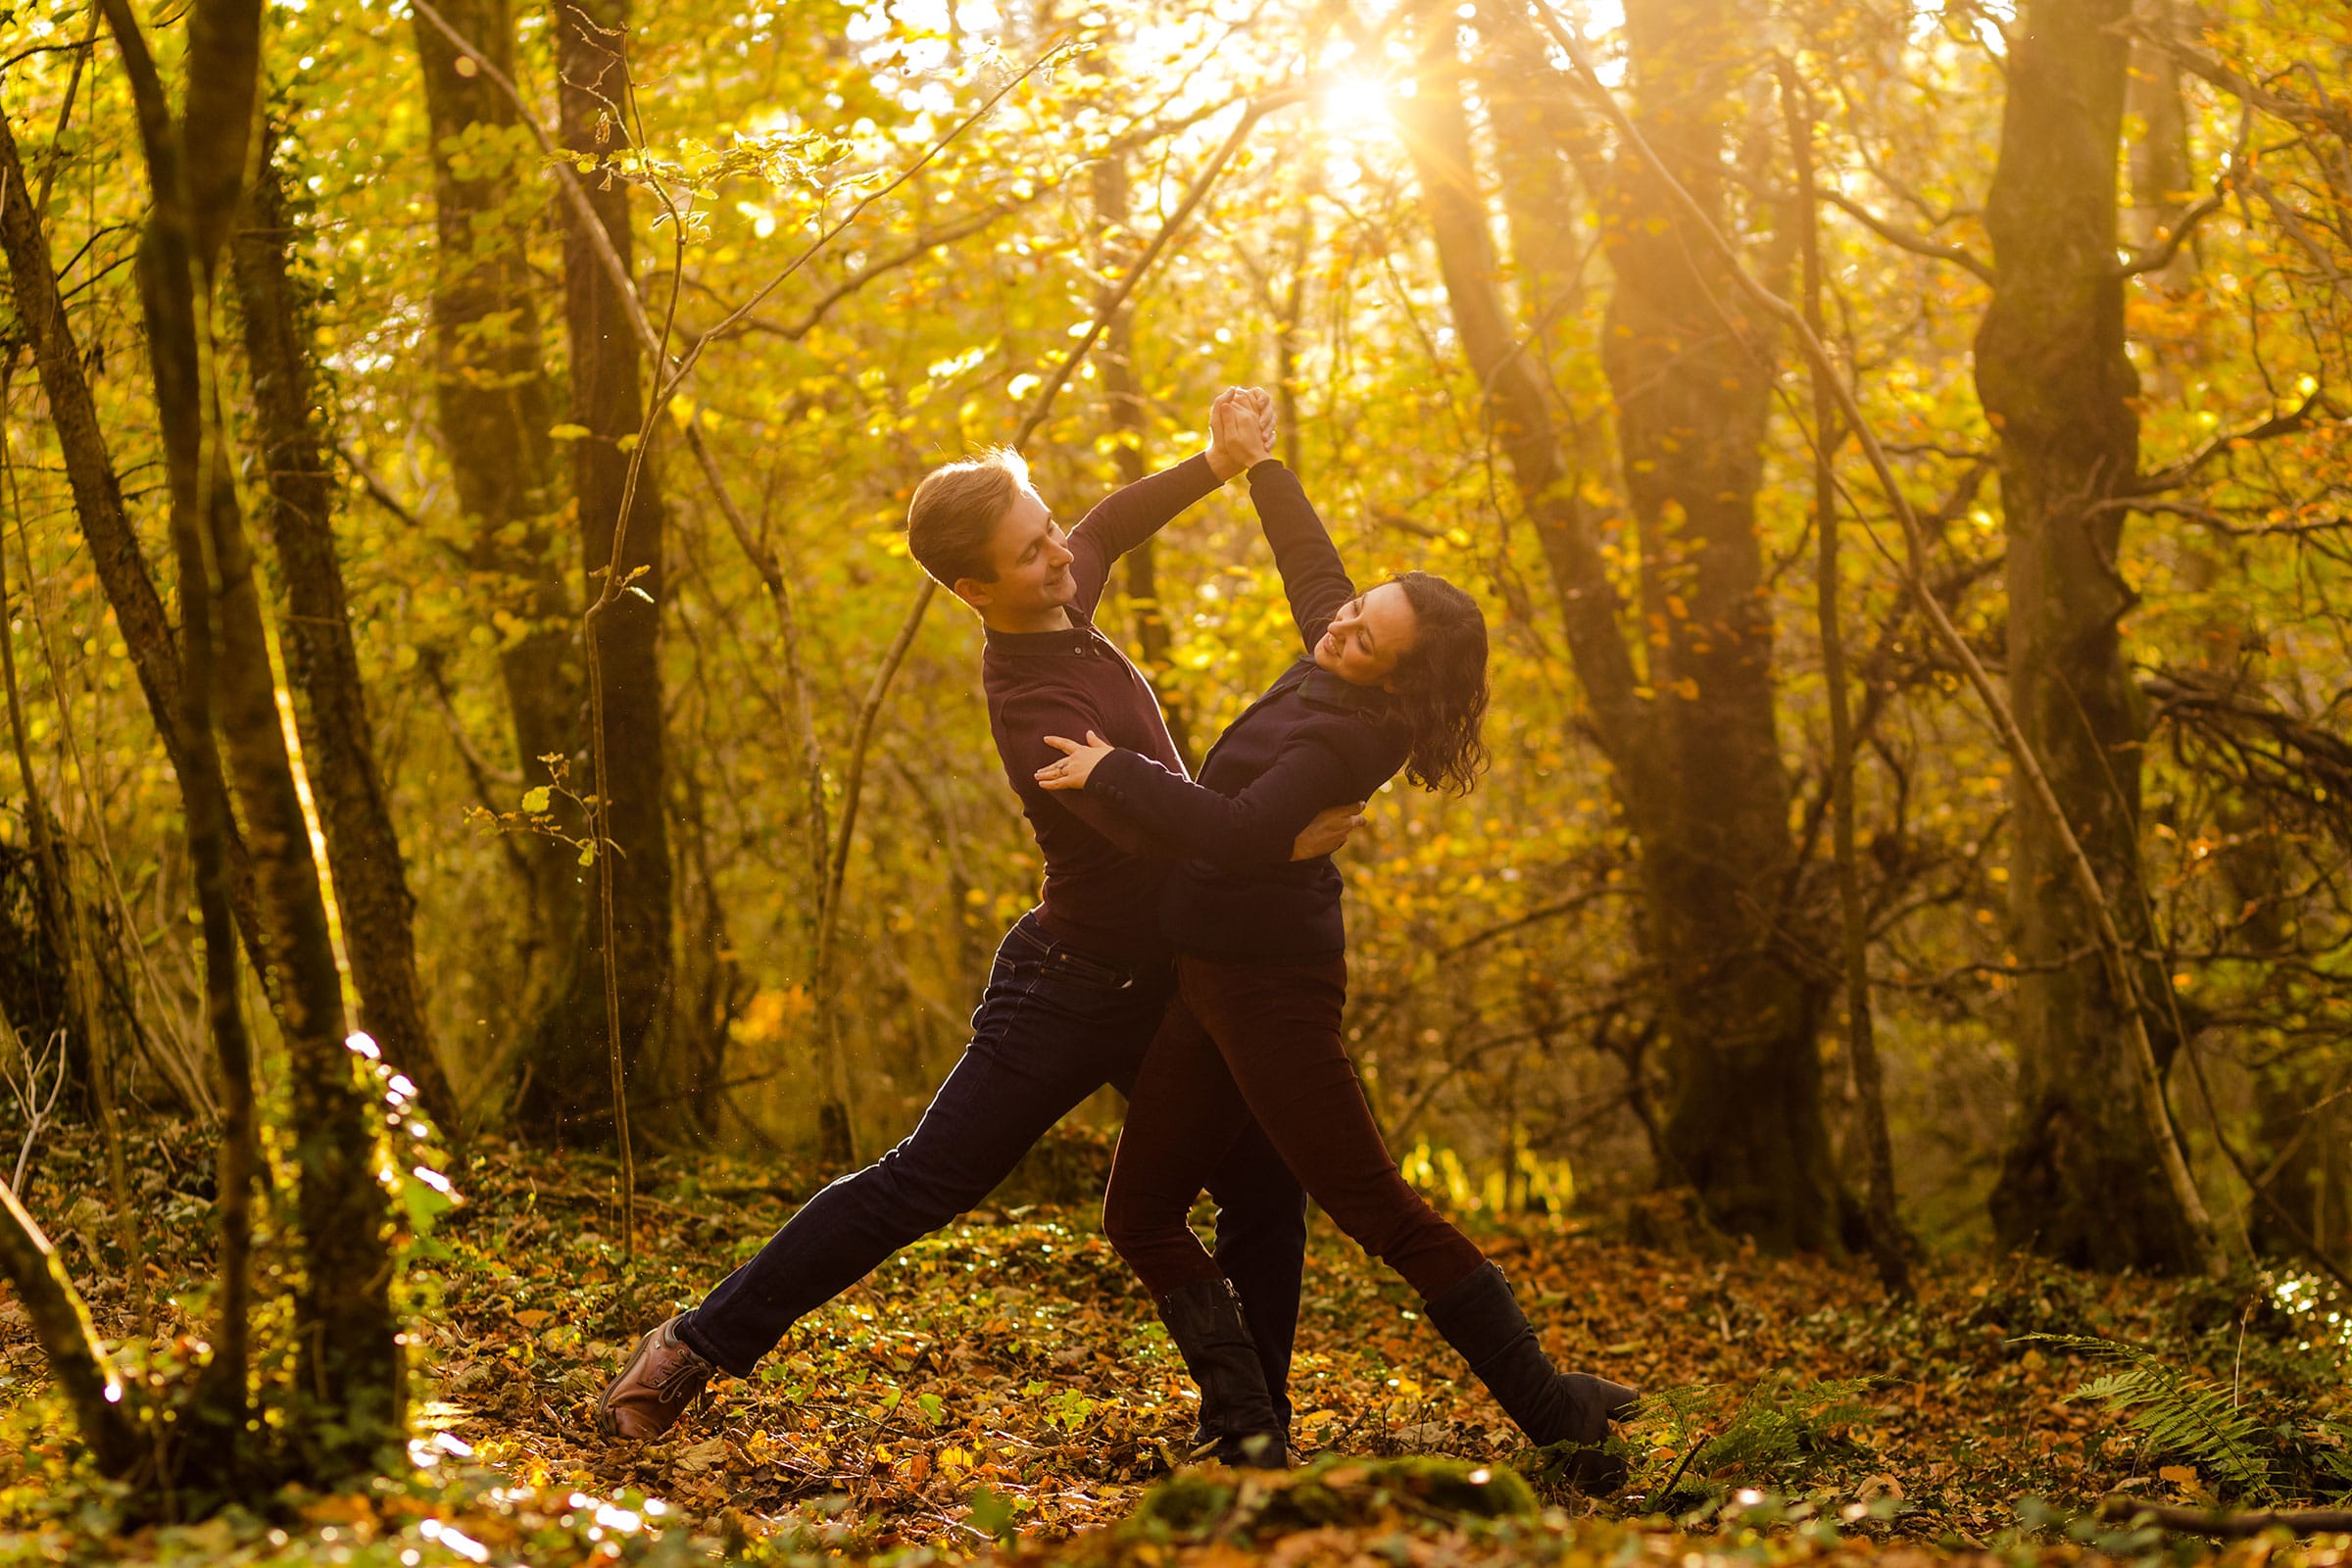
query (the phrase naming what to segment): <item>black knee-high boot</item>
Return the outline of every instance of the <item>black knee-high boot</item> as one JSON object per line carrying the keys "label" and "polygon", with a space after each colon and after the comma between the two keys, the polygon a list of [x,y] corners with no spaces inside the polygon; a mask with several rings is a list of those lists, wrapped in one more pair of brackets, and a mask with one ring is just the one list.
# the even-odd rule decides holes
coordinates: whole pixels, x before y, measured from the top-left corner
{"label": "black knee-high boot", "polygon": [[1489,1262],[1425,1304],[1429,1320],[1464,1358],[1513,1422],[1540,1447],[1566,1441],[1579,1446],[1568,1472],[1571,1483],[1587,1494],[1604,1495],[1623,1485],[1628,1469],[1622,1456],[1602,1451],[1611,1421],[1626,1415],[1637,1396],[1630,1388],[1587,1374],[1558,1372],[1544,1353],[1498,1267]]}
{"label": "black knee-high boot", "polygon": [[1246,1326],[1239,1298],[1229,1281],[1222,1279],[1186,1285],[1159,1298],[1158,1310],[1201,1395],[1199,1446],[1193,1457],[1214,1457],[1230,1465],[1276,1469],[1288,1467],[1286,1435],[1268,1388],[1256,1347]]}

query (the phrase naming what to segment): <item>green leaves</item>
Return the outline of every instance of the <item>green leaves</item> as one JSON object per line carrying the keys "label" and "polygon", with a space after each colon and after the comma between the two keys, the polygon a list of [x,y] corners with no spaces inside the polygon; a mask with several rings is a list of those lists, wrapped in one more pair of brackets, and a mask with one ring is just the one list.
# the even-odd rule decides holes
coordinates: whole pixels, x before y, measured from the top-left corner
{"label": "green leaves", "polygon": [[1864,1399],[1873,1378],[1820,1379],[1776,1368],[1742,1391],[1726,1385],[1694,1384],[1663,1388],[1641,1398],[1626,1426],[1630,1447],[1652,1454],[1645,1486],[1688,1497],[1720,1497],[1732,1483],[1791,1489],[1802,1486],[1827,1458],[1857,1449],[1844,1429],[1865,1421],[1874,1413]]}
{"label": "green leaves", "polygon": [[2235,1495],[2263,1501],[2276,1495],[2270,1447],[2273,1438],[2255,1412],[2211,1381],[2180,1369],[2142,1348],[2119,1341],[2078,1336],[2031,1335],[2022,1337],[2122,1364],[2116,1370],[2084,1382],[2069,1397],[2098,1399],[2109,1412],[2123,1414],[2132,1427],[2145,1435],[2159,1457],[2193,1461]]}
{"label": "green leaves", "polygon": [[974,1489],[967,1506],[967,1520],[973,1528],[996,1540],[1008,1541],[1014,1533],[1013,1526],[1019,1510],[1016,1502],[983,1484]]}

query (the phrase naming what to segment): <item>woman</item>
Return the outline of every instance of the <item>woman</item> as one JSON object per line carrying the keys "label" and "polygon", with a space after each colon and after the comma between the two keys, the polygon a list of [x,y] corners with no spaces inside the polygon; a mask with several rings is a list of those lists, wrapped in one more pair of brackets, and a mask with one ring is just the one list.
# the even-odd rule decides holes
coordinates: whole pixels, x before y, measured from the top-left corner
{"label": "woman", "polygon": [[1553,1369],[1498,1269],[1403,1181],[1379,1133],[1343,1045],[1346,969],[1340,876],[1328,858],[1268,867],[1263,846],[1288,841],[1318,809],[1366,799],[1399,770],[1421,787],[1466,793],[1484,766],[1487,640],[1482,613],[1462,590],[1420,571],[1358,593],[1295,475],[1253,446],[1252,494],[1307,652],[1219,739],[1195,784],[1131,751],[1049,736],[1065,757],[1036,774],[1048,790],[1081,789],[1194,857],[1168,882],[1162,922],[1179,955],[1179,991],[1142,1067],[1105,1199],[1104,1231],[1150,1290],[1201,1393],[1201,1426],[1270,1467],[1285,1463],[1285,1439],[1232,1289],[1186,1222],[1205,1176],[1253,1115],[1312,1198],[1365,1250],[1395,1269],[1424,1297],[1428,1317],[1534,1444],[1576,1443],[1571,1478],[1588,1492],[1613,1491],[1626,1467],[1599,1447],[1635,1394],[1618,1383]]}

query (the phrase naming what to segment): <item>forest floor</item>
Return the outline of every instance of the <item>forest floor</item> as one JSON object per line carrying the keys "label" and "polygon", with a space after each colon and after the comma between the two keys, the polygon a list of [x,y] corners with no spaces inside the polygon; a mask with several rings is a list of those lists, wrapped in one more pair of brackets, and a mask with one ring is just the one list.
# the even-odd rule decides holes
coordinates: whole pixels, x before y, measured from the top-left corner
{"label": "forest floor", "polygon": [[[595,1438],[591,1401],[637,1335],[747,1256],[817,1183],[814,1171],[673,1156],[643,1162],[636,1259],[619,1255],[608,1163],[493,1144],[475,1150],[458,1182],[465,1199],[410,1268],[418,1362],[416,1470],[356,1496],[282,1495],[270,1510],[126,1530],[122,1502],[86,1473],[17,1304],[0,1292],[0,1560],[403,1564],[884,1560],[903,1568],[980,1555],[1122,1568],[1238,1568],[1244,1561],[1398,1568],[1511,1562],[1606,1565],[1885,1561],[1894,1568],[1954,1562],[2195,1559],[2217,1548],[2088,1517],[2111,1491],[2176,1503],[2322,1500],[2351,1489],[2352,1306],[2290,1275],[2250,1276],[2227,1285],[2087,1276],[2030,1261],[1944,1262],[1924,1273],[1917,1301],[1891,1307],[1865,1272],[1705,1246],[1668,1252],[1539,1217],[1481,1229],[1560,1357],[1672,1396],[1637,1427],[1627,1493],[1594,1504],[1560,1490],[1414,1311],[1411,1295],[1317,1219],[1295,1385],[1305,1470],[1271,1479],[1169,1468],[1192,1418],[1180,1361],[1094,1221],[1105,1145],[1082,1133],[1049,1144],[982,1212],[909,1250],[794,1331],[753,1380],[719,1383],[672,1438],[637,1446]],[[209,1264],[209,1152],[193,1134],[144,1132],[133,1172],[147,1271],[172,1333],[198,1330]],[[109,1338],[145,1345],[92,1139],[50,1132],[26,1188]],[[2150,1349],[2155,1380],[2188,1381],[2245,1419],[2237,1448],[2162,1444],[2078,1388],[2126,1364],[2032,1334],[2128,1341]],[[2226,1560],[2352,1566],[2352,1537],[2231,1545]]]}

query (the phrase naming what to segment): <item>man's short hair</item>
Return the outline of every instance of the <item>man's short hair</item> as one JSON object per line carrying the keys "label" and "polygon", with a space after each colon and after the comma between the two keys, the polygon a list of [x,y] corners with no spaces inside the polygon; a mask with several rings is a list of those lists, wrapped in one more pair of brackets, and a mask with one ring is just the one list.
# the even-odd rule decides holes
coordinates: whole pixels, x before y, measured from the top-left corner
{"label": "man's short hair", "polygon": [[996,528],[1028,481],[1028,467],[1020,454],[1009,448],[992,448],[932,471],[917,485],[909,506],[907,527],[909,553],[933,579],[952,590],[956,580],[995,581],[998,572],[991,549]]}

